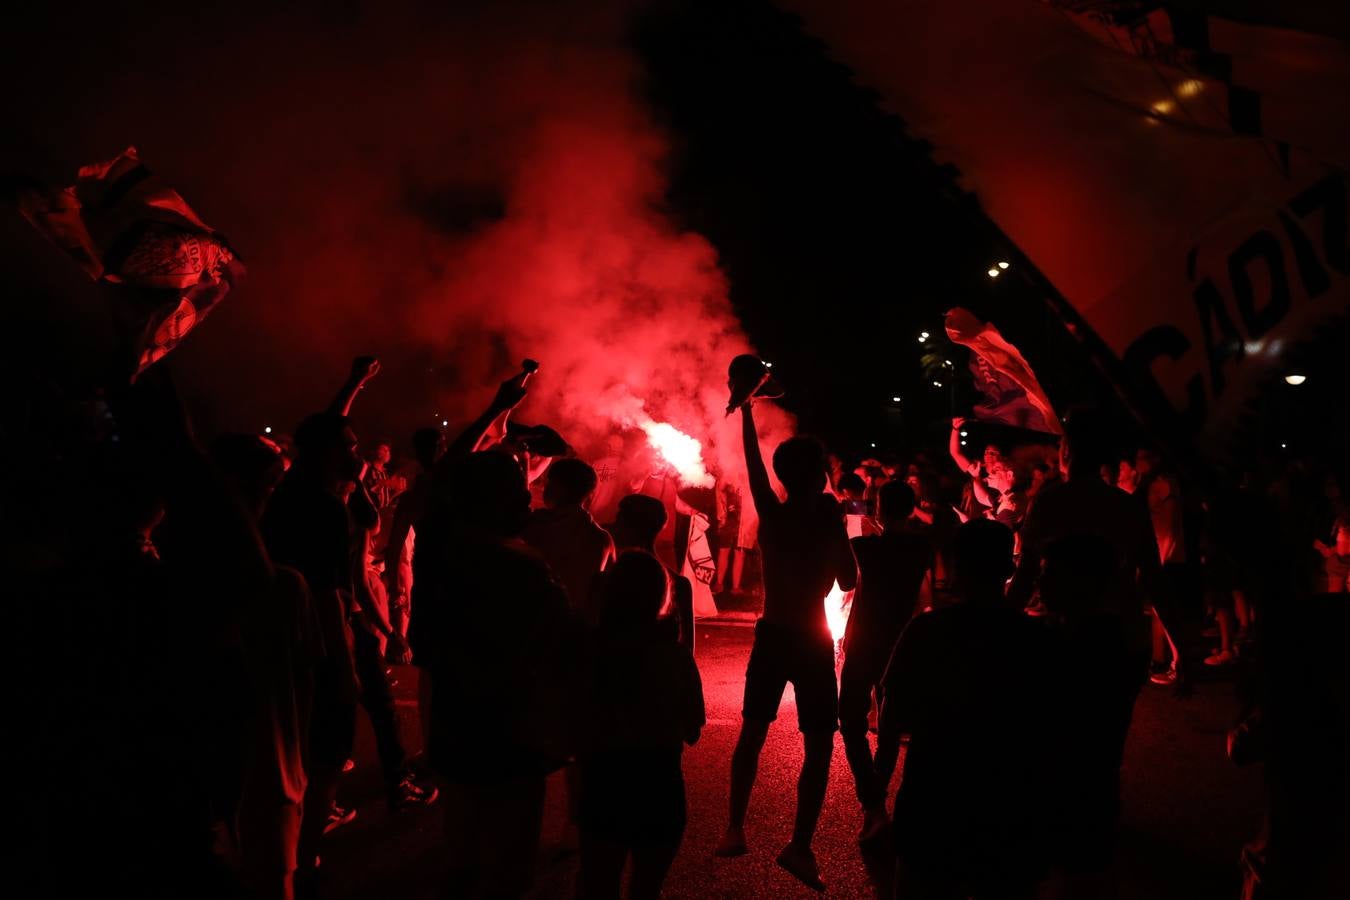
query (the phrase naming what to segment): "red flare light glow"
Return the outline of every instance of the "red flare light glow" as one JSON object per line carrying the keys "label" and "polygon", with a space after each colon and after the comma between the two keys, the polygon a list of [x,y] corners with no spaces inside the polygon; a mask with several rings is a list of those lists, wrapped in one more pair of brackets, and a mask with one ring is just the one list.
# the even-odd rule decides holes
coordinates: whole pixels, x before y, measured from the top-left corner
{"label": "red flare light glow", "polygon": [[843,638],[851,609],[852,592],[844,592],[836,581],[824,600],[825,612],[830,632],[836,644]]}
{"label": "red flare light glow", "polygon": [[707,471],[703,462],[701,441],[682,432],[668,423],[646,420],[639,423],[639,427],[645,432],[652,448],[674,469],[683,484],[701,487],[711,487],[715,480]]}

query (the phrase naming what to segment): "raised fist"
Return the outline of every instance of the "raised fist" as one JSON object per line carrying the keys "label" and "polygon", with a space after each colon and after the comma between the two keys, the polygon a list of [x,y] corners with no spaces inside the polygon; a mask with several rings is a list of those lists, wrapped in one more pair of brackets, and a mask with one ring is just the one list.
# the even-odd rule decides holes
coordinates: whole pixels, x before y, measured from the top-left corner
{"label": "raised fist", "polygon": [[352,382],[363,383],[376,375],[380,369],[380,364],[377,358],[373,356],[361,356],[353,359],[351,374]]}

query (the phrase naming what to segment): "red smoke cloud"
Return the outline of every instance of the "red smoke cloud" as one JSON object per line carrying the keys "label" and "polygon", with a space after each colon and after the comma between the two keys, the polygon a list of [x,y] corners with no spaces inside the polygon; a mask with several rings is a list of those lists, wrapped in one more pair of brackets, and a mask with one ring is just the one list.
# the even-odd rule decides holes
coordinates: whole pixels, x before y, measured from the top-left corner
{"label": "red smoke cloud", "polygon": [[[737,419],[724,419],[726,364],[749,346],[731,310],[713,247],[662,212],[669,144],[641,96],[642,67],[623,42],[631,11],[629,4],[484,4],[468,13],[384,3],[309,12],[231,9],[209,30],[182,10],[150,20],[51,22],[63,52],[59,61],[40,53],[37,39],[10,62],[15,78],[60,69],[40,93],[6,99],[6,119],[20,124],[21,140],[1,156],[8,170],[69,177],[77,163],[107,158],[130,144],[232,242],[247,262],[250,277],[171,359],[211,430],[285,428],[327,400],[353,355],[375,351],[386,368],[355,411],[365,435],[386,429],[397,440],[435,415],[463,422],[525,355],[544,364],[518,419],[554,425],[586,455],[614,427],[664,421],[702,441],[710,469],[742,474]],[[769,411],[762,422],[771,444],[789,428],[784,414]]]}

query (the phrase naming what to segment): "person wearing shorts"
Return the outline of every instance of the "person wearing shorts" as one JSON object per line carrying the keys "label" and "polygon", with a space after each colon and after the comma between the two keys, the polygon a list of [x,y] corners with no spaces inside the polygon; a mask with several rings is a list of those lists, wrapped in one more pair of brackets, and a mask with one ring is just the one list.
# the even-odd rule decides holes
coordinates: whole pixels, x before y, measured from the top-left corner
{"label": "person wearing shorts", "polygon": [[827,481],[826,455],[819,442],[803,437],[790,438],[774,450],[774,472],[787,491],[787,499],[781,502],[770,484],[749,403],[742,407],[743,440],[751,495],[759,521],[759,540],[763,557],[764,613],[757,626],[746,678],[742,726],[732,760],[728,827],[715,853],[720,856],[739,856],[747,852],[744,823],[756,775],[759,756],[787,684],[792,682],[797,698],[799,728],[803,734],[804,754],[792,840],[778,857],[779,864],[810,887],[824,890],[811,844],[825,795],[839,708],[832,638],[825,615],[824,599],[836,582],[844,592],[856,587],[857,568],[838,503],[824,493]]}

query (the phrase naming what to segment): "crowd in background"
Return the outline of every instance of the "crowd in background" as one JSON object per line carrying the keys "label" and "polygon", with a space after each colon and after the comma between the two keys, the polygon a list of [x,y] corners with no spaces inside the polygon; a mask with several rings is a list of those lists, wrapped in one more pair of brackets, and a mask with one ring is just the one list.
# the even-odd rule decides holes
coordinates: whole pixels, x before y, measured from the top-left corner
{"label": "crowd in background", "polygon": [[[625,478],[621,435],[587,464],[554,431],[506,427],[527,391],[526,372],[502,383],[491,405],[456,437],[428,428],[411,435],[412,460],[396,466],[391,442],[361,445],[352,407],[380,365],[361,357],[331,403],[299,424],[290,438],[231,433],[200,445],[163,371],[91,404],[62,400],[51,407],[83,431],[34,449],[69,472],[15,530],[14,583],[57,633],[46,661],[62,673],[20,705],[27,767],[71,788],[47,792],[35,778],[33,847],[79,848],[87,870],[48,877],[89,878],[125,896],[316,896],[322,891],[324,836],[354,816],[339,800],[360,712],[371,721],[390,812],[438,804],[444,811],[445,897],[515,897],[529,889],[549,773],[564,771],[581,860],[578,897],[617,897],[627,867],[630,897],[658,897],[687,825],[681,755],[705,726],[686,535],[674,523],[700,507],[716,525],[708,565],[692,567],[725,598],[757,570],[763,605],[747,670],[742,727],[730,765],[727,827],[717,854],[738,857],[754,842],[744,829],[762,747],[788,683],[793,683],[804,750],[795,821],[778,863],[806,884],[824,890],[812,848],[838,729],[862,809],[859,841],[894,840],[898,896],[1021,895],[1051,877],[1082,897],[1100,892],[1120,816],[1119,769],[1135,697],[1146,679],[1185,686],[1187,648],[1211,615],[1218,644],[1204,662],[1230,666],[1253,647],[1259,626],[1293,593],[1345,592],[1350,532],[1343,480],[1297,461],[1241,475],[1221,490],[1193,484],[1148,447],[1123,455],[1087,417],[1062,440],[966,453],[968,424],[954,419],[948,453],[848,466],[807,437],[774,448],[771,484],[749,402],[741,409],[748,491],[723,478],[712,490],[684,491],[668,472]],[[406,752],[393,705],[391,664],[419,667],[418,719],[426,753]],[[1268,698],[1256,692],[1235,741],[1254,747]],[[851,599],[846,630],[832,635],[824,599],[834,587]],[[1271,880],[1276,857],[1257,841],[1248,868]],[[887,794],[903,748],[903,778],[891,812]],[[118,826],[91,842],[84,830],[113,815]],[[982,735],[1022,735],[989,754]],[[757,537],[739,525],[753,504]]]}

